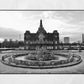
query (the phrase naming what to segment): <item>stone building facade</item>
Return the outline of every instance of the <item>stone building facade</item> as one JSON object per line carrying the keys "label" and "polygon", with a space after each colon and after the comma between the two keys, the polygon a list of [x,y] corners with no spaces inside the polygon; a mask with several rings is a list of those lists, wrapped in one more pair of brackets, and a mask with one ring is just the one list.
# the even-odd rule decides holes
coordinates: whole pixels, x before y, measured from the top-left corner
{"label": "stone building facade", "polygon": [[24,39],[25,47],[23,47],[27,50],[35,50],[39,48],[45,48],[50,50],[54,50],[59,48],[59,34],[57,30],[54,30],[53,33],[47,33],[43,26],[42,21],[41,19],[40,21],[40,25],[37,32],[35,33],[30,33],[30,31],[26,31],[24,34]]}

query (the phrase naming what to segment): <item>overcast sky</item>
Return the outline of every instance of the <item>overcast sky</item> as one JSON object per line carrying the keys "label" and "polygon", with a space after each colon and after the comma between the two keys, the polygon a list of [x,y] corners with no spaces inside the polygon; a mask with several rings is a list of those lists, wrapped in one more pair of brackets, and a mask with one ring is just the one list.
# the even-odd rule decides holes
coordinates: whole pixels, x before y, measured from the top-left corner
{"label": "overcast sky", "polygon": [[44,20],[43,21],[43,25],[46,31],[49,32],[53,32],[53,30],[58,30],[58,31],[60,34],[60,40],[63,40],[63,37],[68,36],[70,37],[71,42],[74,42],[81,41],[81,37],[83,32],[84,34],[84,11],[0,11],[0,30],[1,28],[0,32],[4,32],[2,33],[0,33],[0,38],[1,40],[6,38],[8,39],[12,38],[13,39],[19,39],[19,35],[21,34],[21,39],[23,39],[23,35],[26,30],[30,30],[30,32],[36,32],[38,29],[40,23],[40,19]]}
{"label": "overcast sky", "polygon": [[[84,30],[83,26],[84,28],[83,22],[84,24],[84,11],[0,11],[0,25],[1,31],[0,36],[0,40],[2,40],[6,38],[9,39],[11,38],[15,39],[19,39],[19,35],[21,34],[21,38],[23,39],[23,35],[26,30],[30,30],[32,32],[36,32],[38,28],[39,24],[39,20],[42,19],[43,21],[44,28],[49,32],[51,32],[55,29],[56,31],[57,29],[60,34],[60,40],[63,40],[64,35],[65,36],[69,36],[72,43],[73,41],[77,42],[79,39],[81,42],[81,34],[84,33],[83,30]],[[49,9],[47,10],[53,9],[57,9],[61,10],[63,9],[67,10],[71,9],[71,10],[75,9],[79,10],[77,9],[84,9],[84,0],[0,0],[0,10],[9,9],[13,10],[14,9],[16,10],[20,9],[18,10],[26,9],[24,10],[28,9],[32,10],[31,9],[35,10],[33,9],[40,9],[38,10],[45,9]],[[9,31],[7,31],[7,29],[12,29]],[[14,33],[17,32],[17,34]],[[10,31],[10,36],[9,34]]]}

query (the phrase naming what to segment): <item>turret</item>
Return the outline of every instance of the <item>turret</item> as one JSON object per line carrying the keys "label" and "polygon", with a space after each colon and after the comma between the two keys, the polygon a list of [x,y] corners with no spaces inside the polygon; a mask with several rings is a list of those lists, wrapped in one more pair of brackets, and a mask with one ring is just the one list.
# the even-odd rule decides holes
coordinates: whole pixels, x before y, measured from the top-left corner
{"label": "turret", "polygon": [[46,33],[46,32],[43,26],[42,21],[41,19],[40,21],[40,25],[38,29],[37,33]]}
{"label": "turret", "polygon": [[42,21],[41,19],[40,22],[40,28],[43,28]]}

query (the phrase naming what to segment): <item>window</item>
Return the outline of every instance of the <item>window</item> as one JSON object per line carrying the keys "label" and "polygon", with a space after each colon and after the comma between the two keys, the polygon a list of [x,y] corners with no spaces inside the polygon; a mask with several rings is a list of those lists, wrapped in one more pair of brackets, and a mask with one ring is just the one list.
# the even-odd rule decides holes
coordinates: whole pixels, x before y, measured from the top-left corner
{"label": "window", "polygon": [[57,46],[55,46],[55,49],[57,49]]}
{"label": "window", "polygon": [[55,44],[57,44],[57,41],[55,41]]}
{"label": "window", "polygon": [[47,46],[47,49],[53,49],[53,46]]}
{"label": "window", "polygon": [[57,35],[55,35],[55,38],[57,38]]}
{"label": "window", "polygon": [[29,49],[28,45],[27,47],[26,45],[26,49]]}
{"label": "window", "polygon": [[30,42],[26,41],[26,45],[27,44]]}

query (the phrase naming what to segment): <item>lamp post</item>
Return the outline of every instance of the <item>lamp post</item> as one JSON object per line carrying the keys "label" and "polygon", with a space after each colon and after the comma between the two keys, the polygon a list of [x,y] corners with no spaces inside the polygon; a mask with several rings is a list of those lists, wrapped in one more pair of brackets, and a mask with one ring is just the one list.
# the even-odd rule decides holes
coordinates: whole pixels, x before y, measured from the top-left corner
{"label": "lamp post", "polygon": [[79,41],[77,47],[78,45],[78,51],[81,52],[81,45]]}

